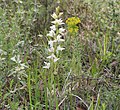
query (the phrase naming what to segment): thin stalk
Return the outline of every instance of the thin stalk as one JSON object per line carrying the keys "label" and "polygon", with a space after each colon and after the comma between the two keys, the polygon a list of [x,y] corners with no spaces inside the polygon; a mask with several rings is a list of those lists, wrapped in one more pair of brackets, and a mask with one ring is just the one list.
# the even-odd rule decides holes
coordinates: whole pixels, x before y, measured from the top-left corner
{"label": "thin stalk", "polygon": [[30,84],[31,74],[29,69],[28,74],[28,88],[29,96],[30,106],[30,110],[32,110],[32,101],[31,88],[31,82]]}

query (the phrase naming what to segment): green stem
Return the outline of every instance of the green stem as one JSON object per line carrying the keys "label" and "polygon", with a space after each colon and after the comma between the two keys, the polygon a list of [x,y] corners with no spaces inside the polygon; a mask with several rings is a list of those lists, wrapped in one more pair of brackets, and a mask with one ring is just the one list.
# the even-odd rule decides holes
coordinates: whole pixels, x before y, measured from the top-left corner
{"label": "green stem", "polygon": [[31,89],[31,85],[30,81],[31,77],[30,70],[28,72],[28,86],[29,96],[30,106],[30,110],[32,110],[32,102]]}

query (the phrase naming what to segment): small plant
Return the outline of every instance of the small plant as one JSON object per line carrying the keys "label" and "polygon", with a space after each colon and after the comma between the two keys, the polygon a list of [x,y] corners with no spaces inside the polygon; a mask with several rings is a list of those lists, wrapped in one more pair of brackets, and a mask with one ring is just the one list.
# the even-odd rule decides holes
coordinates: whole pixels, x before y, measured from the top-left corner
{"label": "small plant", "polygon": [[[61,37],[64,36],[64,32],[65,30],[62,26],[64,23],[62,19],[60,18],[63,13],[61,12],[59,12],[59,7],[57,7],[55,12],[52,14],[52,18],[55,19],[51,22],[52,24],[52,26],[50,26],[50,30],[48,34],[47,33],[48,42],[48,46],[47,51],[48,55],[47,57],[47,61],[44,62],[45,64],[46,65],[42,67],[45,69],[44,74],[45,72],[44,76],[45,74],[44,79],[45,77],[44,81],[47,80],[48,80],[48,82],[45,82],[45,89],[46,87],[45,92],[46,96],[45,97],[45,106],[46,104],[45,108],[47,109],[47,108],[51,109],[53,108],[53,104],[55,104],[55,106],[56,110],[58,110],[58,96],[57,98],[56,93],[57,89],[55,88],[57,84],[58,85],[59,85],[56,80],[55,77],[55,75],[59,74],[57,72],[58,67],[57,63],[59,59],[60,61],[61,54],[60,56],[60,51],[63,51],[65,48],[62,47],[62,42],[66,41]],[[46,69],[48,69],[48,73],[46,73]],[[48,79],[47,78],[47,76],[49,76]],[[49,100],[48,98],[49,96]],[[54,100],[53,98],[54,96]],[[49,104],[49,108],[48,106]]]}
{"label": "small plant", "polygon": [[48,69],[50,68],[50,65],[53,61],[54,63],[56,62],[61,58],[57,58],[59,57],[59,51],[61,51],[65,49],[66,48],[61,47],[61,42],[64,42],[64,39],[62,37],[64,34],[65,29],[61,26],[64,24],[61,18],[60,18],[63,13],[61,13],[63,12],[59,13],[59,7],[56,8],[56,13],[54,13],[52,14],[52,18],[55,20],[51,22],[52,24],[52,26],[50,26],[50,30],[51,29],[47,35],[48,39],[49,39],[48,43],[48,47],[49,46],[47,50],[48,50],[49,57],[48,55],[47,59],[49,59],[49,60],[48,64],[47,62],[43,62],[45,63],[45,66],[42,67]]}
{"label": "small plant", "polygon": [[77,17],[70,17],[72,18],[68,18],[66,21],[66,23],[68,27],[68,31],[70,34],[74,34],[78,33],[79,28],[78,28],[77,24],[81,22],[79,18]]}

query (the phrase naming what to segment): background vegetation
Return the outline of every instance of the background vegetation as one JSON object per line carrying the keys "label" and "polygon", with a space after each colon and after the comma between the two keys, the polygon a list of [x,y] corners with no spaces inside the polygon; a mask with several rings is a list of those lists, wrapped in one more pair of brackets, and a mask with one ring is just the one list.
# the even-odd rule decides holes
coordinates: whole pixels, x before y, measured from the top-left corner
{"label": "background vegetation", "polygon": [[[120,110],[120,43],[120,0],[52,0],[0,0],[0,110]],[[62,18],[64,23],[65,23],[68,18],[73,17],[77,17],[82,21],[77,25],[79,28],[79,33],[72,35],[67,30],[67,24],[63,25],[66,30],[63,37],[65,41],[62,46],[66,49],[60,53],[60,59],[56,65],[56,69],[54,72],[54,67],[49,70],[43,68],[48,53],[46,51],[48,39],[46,35],[50,29],[52,18],[51,16],[55,10],[58,5],[63,13]],[[13,61],[15,57],[16,61]]]}

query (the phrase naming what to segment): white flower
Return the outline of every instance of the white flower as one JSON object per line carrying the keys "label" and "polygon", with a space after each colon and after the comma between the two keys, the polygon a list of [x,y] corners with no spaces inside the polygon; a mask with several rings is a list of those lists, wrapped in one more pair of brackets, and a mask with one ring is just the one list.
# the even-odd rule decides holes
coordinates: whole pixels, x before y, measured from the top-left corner
{"label": "white flower", "polygon": [[44,62],[45,64],[46,65],[42,67],[48,69],[50,68],[50,63]]}
{"label": "white flower", "polygon": [[48,46],[49,44],[50,48],[54,46],[53,45],[54,41],[50,40],[49,42],[48,40]]}
{"label": "white flower", "polygon": [[15,56],[10,59],[15,62],[16,62],[16,56]]}
{"label": "white flower", "polygon": [[58,17],[55,12],[51,15],[54,19],[57,19]]}
{"label": "white flower", "polygon": [[40,34],[37,36],[42,38],[43,36],[44,35]]}
{"label": "white flower", "polygon": [[64,24],[65,24],[61,18],[60,18],[63,13],[61,13],[63,12],[59,13],[59,8],[60,7],[56,8],[56,14],[55,12],[51,15],[54,20],[51,22],[53,24],[50,26],[50,30],[48,34],[47,35],[48,37],[52,37],[48,42],[49,47],[48,48],[48,52],[50,55],[46,58],[50,60],[50,63],[44,62],[45,64],[46,65],[42,67],[45,68],[49,69],[50,67],[50,65],[51,61],[56,62],[61,58],[56,57],[56,54],[60,51],[64,50],[66,48],[62,48],[59,44],[64,41],[66,40],[62,39],[63,34],[64,36],[65,29],[61,27],[60,29],[60,26]]}
{"label": "white flower", "polygon": [[56,31],[56,27],[57,26],[53,25],[49,27],[51,28],[50,29],[54,31]]}
{"label": "white flower", "polygon": [[28,68],[28,66],[23,63],[19,65],[22,67]]}
{"label": "white flower", "polygon": [[53,61],[55,62],[59,60],[59,58],[58,58],[52,53],[51,55],[46,58],[51,59],[55,60]]}
{"label": "white flower", "polygon": [[52,53],[51,55],[46,58],[50,59],[54,59],[56,56]]}
{"label": "white flower", "polygon": [[17,63],[21,63],[20,56],[21,55],[17,55],[17,57],[15,54],[15,56],[11,58],[11,60]]}
{"label": "white flower", "polygon": [[54,42],[61,42],[66,41],[60,37],[63,37],[61,35],[57,35],[57,39],[54,40]]}
{"label": "white flower", "polygon": [[59,50],[60,51],[61,51],[65,49],[66,48],[63,48],[59,45],[56,50],[57,54]]}
{"label": "white flower", "polygon": [[54,52],[54,47],[51,47],[47,50],[50,52]]}
{"label": "white flower", "polygon": [[49,31],[50,32],[46,35],[48,36],[53,37],[55,36],[55,34],[54,30],[53,30]]}
{"label": "white flower", "polygon": [[60,19],[56,19],[53,21],[51,22],[56,25],[57,23],[57,25],[61,25],[64,24],[62,20]]}
{"label": "white flower", "polygon": [[63,12],[60,12],[58,16],[58,17],[62,17],[60,16],[63,15]]}
{"label": "white flower", "polygon": [[18,66],[16,68],[15,66],[15,71],[18,72],[25,69],[23,68],[25,67]]}
{"label": "white flower", "polygon": [[55,57],[53,60],[55,61],[53,62],[57,62],[60,58]]}
{"label": "white flower", "polygon": [[63,35],[63,34],[65,31],[65,29],[63,28],[59,28],[59,33]]}

